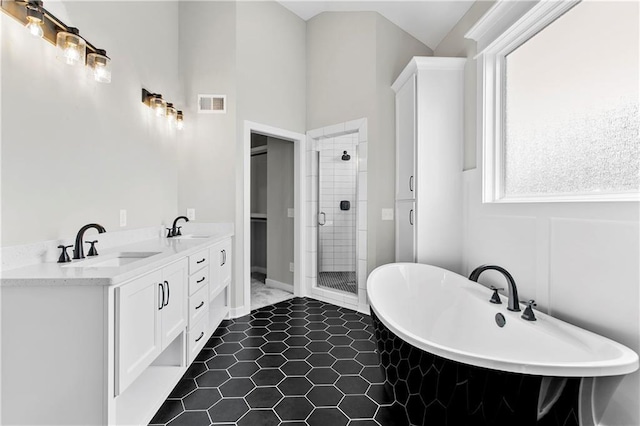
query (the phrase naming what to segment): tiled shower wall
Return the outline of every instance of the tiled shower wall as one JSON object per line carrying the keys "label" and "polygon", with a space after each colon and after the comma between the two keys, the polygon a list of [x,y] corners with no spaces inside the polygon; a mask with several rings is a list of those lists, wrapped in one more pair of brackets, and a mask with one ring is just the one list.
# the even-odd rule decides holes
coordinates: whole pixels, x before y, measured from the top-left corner
{"label": "tiled shower wall", "polygon": [[[350,271],[356,272],[356,230],[357,200],[357,154],[358,134],[350,134],[341,136],[319,140],[319,212],[325,212],[326,224],[319,227],[319,248],[320,252],[319,263],[319,272]],[[351,204],[349,210],[341,210],[340,205],[341,201],[347,201]],[[349,161],[341,160],[345,150],[350,157]]]}

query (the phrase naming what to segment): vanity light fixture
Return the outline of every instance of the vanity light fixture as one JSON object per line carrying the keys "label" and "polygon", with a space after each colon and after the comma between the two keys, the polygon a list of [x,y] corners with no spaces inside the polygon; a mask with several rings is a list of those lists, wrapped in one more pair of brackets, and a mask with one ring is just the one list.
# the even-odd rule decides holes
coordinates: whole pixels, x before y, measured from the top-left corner
{"label": "vanity light fixture", "polygon": [[156,116],[162,117],[166,117],[171,128],[176,127],[179,131],[184,127],[183,120],[184,119],[183,112],[176,109],[173,103],[164,100],[161,94],[153,93],[143,88],[142,93],[141,101],[153,110]]}
{"label": "vanity light fixture", "polygon": [[106,55],[106,51],[103,49],[97,49],[96,52],[93,52],[87,55],[87,65],[92,69],[94,78],[97,82],[106,83],[111,83],[111,73],[110,58]]}
{"label": "vanity light fixture", "polygon": [[32,35],[42,38],[57,47],[57,55],[58,59],[72,66],[89,66],[93,72],[94,79],[99,82],[109,83],[111,79],[110,59],[102,49],[98,49],[80,35],[78,29],[67,25],[43,7],[43,0],[0,0],[0,10],[25,25]]}
{"label": "vanity light fixture", "polygon": [[28,22],[25,27],[29,29],[30,33],[35,36],[41,38],[44,36],[43,22],[44,18],[44,14],[41,9],[43,2],[41,1],[28,1],[26,8],[26,18]]}
{"label": "vanity light fixture", "polygon": [[184,121],[183,112],[179,110],[178,112],[177,110],[176,125],[177,130],[183,130],[184,128]]}

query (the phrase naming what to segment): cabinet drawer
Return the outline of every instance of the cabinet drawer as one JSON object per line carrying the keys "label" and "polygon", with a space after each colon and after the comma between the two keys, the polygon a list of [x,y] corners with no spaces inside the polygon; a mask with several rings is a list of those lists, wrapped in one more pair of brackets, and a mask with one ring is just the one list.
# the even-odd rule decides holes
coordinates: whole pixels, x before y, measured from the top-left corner
{"label": "cabinet drawer", "polygon": [[189,274],[192,274],[208,265],[209,265],[209,250],[206,249],[189,256]]}
{"label": "cabinet drawer", "polygon": [[202,288],[189,298],[189,329],[192,330],[194,326],[199,322],[202,317],[206,317],[209,309],[208,287]]}
{"label": "cabinet drawer", "polygon": [[189,294],[192,295],[203,287],[209,283],[209,268],[203,268],[198,271],[194,272],[189,278]]}
{"label": "cabinet drawer", "polygon": [[189,364],[194,360],[197,355],[204,346],[207,340],[207,332],[208,318],[209,317],[205,316],[199,320],[188,333],[188,341],[187,345],[188,363]]}

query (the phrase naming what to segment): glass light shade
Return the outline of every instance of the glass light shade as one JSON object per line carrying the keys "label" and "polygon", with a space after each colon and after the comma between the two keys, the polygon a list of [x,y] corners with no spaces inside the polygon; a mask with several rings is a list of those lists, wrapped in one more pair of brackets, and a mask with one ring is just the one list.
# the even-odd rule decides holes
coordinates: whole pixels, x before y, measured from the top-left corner
{"label": "glass light shade", "polygon": [[56,44],[58,51],[57,58],[69,65],[75,66],[78,65],[85,65],[86,49],[86,41],[80,37],[77,28],[69,28],[69,32],[62,31],[57,33],[56,40]]}
{"label": "glass light shade", "polygon": [[30,17],[27,17],[27,18],[29,22],[26,26],[26,27],[30,32],[33,36],[41,38],[44,36],[44,32],[42,26],[42,21],[35,20]]}
{"label": "glass light shade", "polygon": [[157,95],[150,99],[150,107],[155,111],[155,115],[159,117],[164,117],[166,114],[166,103],[162,98],[161,96]]}
{"label": "glass light shade", "polygon": [[44,15],[42,11],[38,2],[29,2],[26,7],[27,17],[28,22],[26,26],[29,30],[32,35],[42,38],[44,35],[43,25]]}
{"label": "glass light shade", "polygon": [[92,69],[94,78],[97,82],[106,83],[111,83],[111,70],[110,59],[106,56],[106,52],[103,50],[98,50],[94,53],[87,54],[87,65]]}
{"label": "glass light shade", "polygon": [[184,128],[184,121],[183,112],[181,111],[177,111],[176,122],[176,126],[177,130],[183,130]]}
{"label": "glass light shade", "polygon": [[170,125],[172,125],[176,122],[177,114],[177,110],[174,108],[172,103],[167,103],[166,110],[166,116],[168,120]]}

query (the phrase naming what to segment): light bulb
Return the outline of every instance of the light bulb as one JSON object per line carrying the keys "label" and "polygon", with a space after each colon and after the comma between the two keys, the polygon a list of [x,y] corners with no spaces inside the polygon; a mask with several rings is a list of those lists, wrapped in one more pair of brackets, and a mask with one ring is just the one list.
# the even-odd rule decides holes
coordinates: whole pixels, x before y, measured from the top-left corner
{"label": "light bulb", "polygon": [[44,14],[40,7],[43,2],[30,1],[27,5],[27,23],[26,27],[30,32],[34,36],[42,38],[44,35],[43,24]]}
{"label": "light bulb", "polygon": [[27,18],[29,22],[26,26],[26,27],[30,32],[33,36],[41,38],[44,36],[44,32],[42,26],[42,21],[38,21],[29,17]]}
{"label": "light bulb", "polygon": [[166,102],[163,100],[161,95],[154,95],[154,96],[150,101],[150,106],[154,111],[156,116],[160,117],[164,117],[166,113]]}
{"label": "light bulb", "polygon": [[174,123],[176,122],[177,112],[172,103],[167,103],[166,110],[166,116],[168,120],[170,128],[173,127]]}
{"label": "light bulb", "polygon": [[79,35],[77,28],[69,28],[68,31],[61,31],[57,33],[56,40],[56,45],[58,49],[58,59],[69,65],[85,65],[86,43]]}
{"label": "light bulb", "polygon": [[87,55],[87,66],[93,70],[93,76],[96,81],[102,83],[111,83],[111,76],[110,59],[106,55],[106,51],[102,49],[97,49],[96,51]]}
{"label": "light bulb", "polygon": [[181,111],[177,111],[176,122],[176,126],[177,130],[183,130],[184,128],[184,121],[183,112]]}

